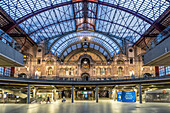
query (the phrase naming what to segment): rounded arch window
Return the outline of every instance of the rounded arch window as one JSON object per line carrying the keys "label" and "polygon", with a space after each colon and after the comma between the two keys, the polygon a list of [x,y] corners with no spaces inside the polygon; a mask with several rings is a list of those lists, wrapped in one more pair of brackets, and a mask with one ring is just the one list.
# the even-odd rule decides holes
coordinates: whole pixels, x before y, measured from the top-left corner
{"label": "rounded arch window", "polygon": [[64,76],[64,69],[62,68],[60,68],[60,73],[59,71],[60,76]]}
{"label": "rounded arch window", "polygon": [[107,75],[111,75],[111,68],[107,68]]}
{"label": "rounded arch window", "polygon": [[133,52],[133,49],[129,49],[129,52]]}
{"label": "rounded arch window", "polygon": [[38,49],[38,52],[41,52],[41,49]]}
{"label": "rounded arch window", "polygon": [[101,69],[99,67],[97,68],[96,69],[97,76],[100,76]]}
{"label": "rounded arch window", "polygon": [[53,71],[52,67],[48,67],[48,75],[52,75]]}
{"label": "rounded arch window", "polygon": [[118,75],[122,75],[123,68],[121,67],[119,67],[118,70]]}
{"label": "rounded arch window", "polygon": [[117,64],[124,64],[124,60],[117,60]]}
{"label": "rounded arch window", "polygon": [[47,61],[47,64],[51,64],[55,61],[52,59],[47,59],[46,63]]}

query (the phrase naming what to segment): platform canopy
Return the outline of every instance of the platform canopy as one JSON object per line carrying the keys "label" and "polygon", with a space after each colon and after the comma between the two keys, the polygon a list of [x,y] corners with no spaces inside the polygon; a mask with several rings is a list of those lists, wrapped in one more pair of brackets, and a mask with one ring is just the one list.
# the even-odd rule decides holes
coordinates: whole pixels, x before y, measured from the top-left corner
{"label": "platform canopy", "polygon": [[[0,3],[1,8],[15,21],[5,25],[3,29],[5,33],[10,34],[14,33],[14,27],[20,26],[34,42],[39,43],[44,40],[47,40],[49,45],[50,51],[60,57],[63,55],[65,56],[75,49],[80,47],[78,45],[83,43],[89,47],[94,44],[94,45],[99,46],[98,51],[102,52],[105,51],[105,55],[113,57],[113,55],[118,53],[122,51],[123,41],[127,41],[133,44],[134,43],[147,32],[147,29],[152,26],[160,32],[163,30],[161,26],[155,22],[165,10],[169,8],[170,4],[169,0],[1,0]],[[83,40],[80,40],[84,37],[88,37],[87,45]],[[95,49],[98,47],[92,47]]]}

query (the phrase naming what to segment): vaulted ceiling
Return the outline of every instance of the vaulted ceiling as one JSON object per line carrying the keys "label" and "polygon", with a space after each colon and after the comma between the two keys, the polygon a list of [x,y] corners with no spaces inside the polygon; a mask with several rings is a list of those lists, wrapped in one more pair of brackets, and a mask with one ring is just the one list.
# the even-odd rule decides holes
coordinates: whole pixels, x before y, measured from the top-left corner
{"label": "vaulted ceiling", "polygon": [[[147,33],[148,28],[153,27],[159,32],[163,31],[166,28],[160,24],[155,22],[163,13],[165,10],[169,9],[170,2],[167,0],[1,0],[0,3],[1,9],[1,13],[5,13],[12,19],[5,24],[4,20],[1,17],[1,34],[6,34],[12,37],[18,37],[16,36],[21,35],[19,39],[21,40],[22,35],[31,42],[39,43],[44,40],[47,40],[49,45],[49,51],[50,51],[60,57],[65,57],[72,51],[79,48],[79,43],[83,48],[84,46],[90,47],[94,44],[101,53],[105,53],[105,56],[111,56],[111,57],[121,51],[122,51],[122,46],[123,41],[127,41],[133,44]],[[24,31],[17,31],[18,27]],[[87,40],[82,40],[86,37]],[[92,47],[96,50],[95,46]]]}

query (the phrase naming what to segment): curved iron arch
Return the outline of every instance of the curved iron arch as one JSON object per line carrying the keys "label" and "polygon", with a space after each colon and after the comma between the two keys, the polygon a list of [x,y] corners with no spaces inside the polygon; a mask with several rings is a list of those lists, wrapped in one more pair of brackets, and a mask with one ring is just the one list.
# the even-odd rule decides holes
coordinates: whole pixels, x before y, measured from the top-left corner
{"label": "curved iron arch", "polygon": [[[99,38],[101,40],[107,43],[108,45],[113,48],[114,51],[116,51],[111,44],[102,39],[102,38]],[[73,39],[79,37],[79,36],[75,36],[75,37],[73,37],[66,40],[65,40],[65,42],[71,39]],[[97,42],[94,42],[94,41],[88,41],[87,43],[90,43],[90,42],[97,43],[96,45],[98,44],[100,46],[100,44],[97,43]],[[56,50],[60,47],[60,45],[62,45],[64,43],[61,44],[56,48]],[[98,38],[99,37],[91,36],[91,37]],[[78,41],[78,42],[82,42],[83,43],[84,41]],[[85,35],[88,36],[88,35]],[[107,50],[106,48],[105,48]],[[54,53],[55,53],[56,51]],[[101,45],[102,46],[102,45]],[[50,50],[50,49],[49,50]]]}
{"label": "curved iron arch", "polygon": [[[110,58],[111,58],[110,52],[108,52],[108,50],[103,46],[95,42],[89,41],[91,42],[86,42],[88,43],[92,43],[96,45],[97,45],[103,49],[104,49],[104,52],[105,50]],[[60,55],[60,58],[64,53],[65,51],[72,46],[77,44],[80,43],[84,43],[82,41],[78,41],[78,42],[73,43],[68,46],[64,49]],[[83,48],[83,47],[82,46],[82,48]],[[89,48],[89,47],[88,46],[88,48]]]}
{"label": "curved iron arch", "polygon": [[[53,42],[50,46],[48,50],[48,54],[49,53],[53,45],[63,37],[72,33],[75,33],[74,32],[68,33],[65,35],[58,36],[60,37],[53,41]],[[123,53],[122,49],[119,43],[114,39],[109,37],[105,34],[99,33],[100,34],[101,34],[106,37],[110,39],[114,42],[115,42],[115,43],[119,48],[122,53]],[[99,37],[95,37],[100,39],[102,38]],[[82,31],[77,31],[80,32]],[[92,30],[91,32],[93,32]],[[98,33],[97,31],[96,33]],[[92,37],[94,37],[93,35]],[[77,37],[77,36],[76,35],[76,37]],[[71,38],[70,37],[70,39],[71,39]],[[106,41],[105,40],[105,42],[106,42]],[[108,42],[107,41],[107,43],[108,43]],[[109,43],[109,45],[110,45],[110,44]],[[111,47],[112,47],[112,46],[111,45]]]}
{"label": "curved iron arch", "polygon": [[[40,30],[53,25],[62,23],[63,22],[70,21],[76,19],[80,19],[84,17],[76,17],[74,18],[73,18],[65,20],[59,22],[55,22],[51,24],[44,26],[28,34],[29,36],[33,34],[34,33],[35,33]],[[141,36],[143,35],[134,30],[126,26],[122,25],[121,24],[110,21],[103,19],[91,17],[89,17],[87,18],[94,19],[106,22],[120,26],[130,30]]]}

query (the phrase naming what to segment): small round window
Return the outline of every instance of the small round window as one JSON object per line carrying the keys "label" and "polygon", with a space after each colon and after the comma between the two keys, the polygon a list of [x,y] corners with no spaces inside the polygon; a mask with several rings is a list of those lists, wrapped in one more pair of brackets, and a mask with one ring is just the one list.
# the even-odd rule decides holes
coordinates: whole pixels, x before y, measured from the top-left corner
{"label": "small round window", "polygon": [[41,52],[41,49],[38,49],[38,52]]}
{"label": "small round window", "polygon": [[129,49],[129,52],[133,52],[133,49]]}

